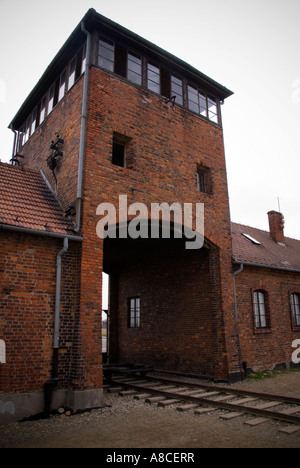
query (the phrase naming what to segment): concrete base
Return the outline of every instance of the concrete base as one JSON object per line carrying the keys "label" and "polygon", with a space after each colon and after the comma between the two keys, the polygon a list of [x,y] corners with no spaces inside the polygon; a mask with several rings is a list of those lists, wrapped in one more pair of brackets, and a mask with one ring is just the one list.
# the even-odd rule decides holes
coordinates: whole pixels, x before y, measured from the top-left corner
{"label": "concrete base", "polygon": [[[44,413],[44,390],[34,392],[15,394],[0,394],[0,425],[6,425],[12,423]],[[72,409],[74,412],[88,410],[94,408],[99,408],[104,407],[103,388],[91,390],[77,391],[64,389],[53,391],[51,409],[56,410],[61,407],[66,407]]]}
{"label": "concrete base", "polygon": [[103,389],[97,389],[78,391],[70,390],[68,393],[67,402],[66,406],[71,409],[75,412],[87,410],[95,408],[101,408],[105,406],[104,403]]}

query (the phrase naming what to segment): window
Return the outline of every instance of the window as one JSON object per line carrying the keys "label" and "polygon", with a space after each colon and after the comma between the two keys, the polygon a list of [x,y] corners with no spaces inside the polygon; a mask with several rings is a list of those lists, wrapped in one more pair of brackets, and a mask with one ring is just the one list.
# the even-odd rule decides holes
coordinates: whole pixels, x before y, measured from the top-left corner
{"label": "window", "polygon": [[54,107],[55,91],[55,85],[53,85],[50,90],[49,96],[48,107],[47,114],[49,115],[52,111]]}
{"label": "window", "polygon": [[65,94],[66,82],[66,71],[64,71],[61,76],[60,79],[59,84],[58,101],[59,103],[62,100]]}
{"label": "window", "polygon": [[39,124],[40,124],[45,120],[46,114],[46,98],[45,96],[42,100],[41,104],[40,113]]}
{"label": "window", "polygon": [[140,328],[141,324],[140,309],[140,298],[136,297],[134,298],[130,298],[129,301],[129,328]]}
{"label": "window", "polygon": [[263,291],[255,291],[254,294],[254,298],[255,320],[255,326],[257,329],[261,329],[268,328],[270,324],[267,322],[269,322],[268,317],[268,307],[267,294]]}
{"label": "window", "polygon": [[30,134],[31,122],[29,117],[25,125],[24,129],[25,131],[23,135],[23,145],[29,140]]}
{"label": "window", "polygon": [[208,116],[209,120],[213,122],[218,123],[218,114],[217,105],[215,99],[209,98],[208,96],[207,100],[208,106]]}
{"label": "window", "polygon": [[131,142],[133,140],[125,135],[114,132],[113,137],[112,160],[112,164],[120,167],[127,168],[133,168],[133,150]]}
{"label": "window", "polygon": [[213,194],[213,189],[212,176],[211,169],[203,164],[201,163],[197,165],[196,177],[197,175],[197,187],[199,192],[204,193],[211,195]]}
{"label": "window", "polygon": [[171,76],[171,97],[175,96],[176,98],[176,103],[180,105],[183,105],[183,85],[182,80],[179,79],[174,76]]}
{"label": "window", "polygon": [[[77,74],[79,78],[79,75],[84,73],[85,72],[86,64],[86,44],[85,44],[82,51],[82,55],[81,70],[81,74],[77,73]],[[79,60],[78,63],[80,63]]]}
{"label": "window", "polygon": [[76,75],[76,62],[77,64],[76,56],[71,63],[70,68],[68,83],[68,90],[70,90],[74,84],[75,83]]}
{"label": "window", "polygon": [[188,88],[188,106],[190,110],[204,117],[208,118],[211,122],[219,123],[218,110],[216,101],[214,98],[206,96],[206,94],[193,87],[189,85]]}
{"label": "window", "polygon": [[293,325],[296,327],[300,327],[300,294],[293,293],[295,294],[291,294],[291,303],[292,311]]}
{"label": "window", "polygon": [[154,65],[148,63],[148,79],[147,81],[148,85],[147,85],[149,90],[155,92],[155,93],[160,94],[160,69]]}
{"label": "window", "polygon": [[36,108],[33,113],[32,118],[30,133],[32,135],[33,135],[37,127],[38,123],[38,112],[37,108]]}
{"label": "window", "polygon": [[98,62],[99,66],[109,71],[114,72],[114,55],[115,47],[114,43],[105,39],[100,39],[99,44],[99,55]]}
{"label": "window", "polygon": [[141,57],[129,52],[128,55],[128,65],[127,76],[128,80],[136,84],[141,86],[142,82],[142,61]]}

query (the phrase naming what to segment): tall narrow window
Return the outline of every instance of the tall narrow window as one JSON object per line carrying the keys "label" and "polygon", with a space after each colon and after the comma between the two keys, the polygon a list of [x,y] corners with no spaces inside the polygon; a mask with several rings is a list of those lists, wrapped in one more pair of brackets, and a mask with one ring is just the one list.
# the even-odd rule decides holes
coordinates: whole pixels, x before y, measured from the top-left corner
{"label": "tall narrow window", "polygon": [[66,71],[64,71],[61,76],[60,79],[59,85],[58,102],[60,102],[63,98],[65,94],[66,84]]}
{"label": "tall narrow window", "polygon": [[115,47],[114,43],[108,40],[104,39],[100,39],[99,44],[99,55],[98,62],[99,66],[109,71],[114,72],[114,57]]}
{"label": "tall narrow window", "polygon": [[134,298],[130,298],[129,301],[129,328],[140,328],[141,324],[140,303],[140,298],[136,297]]}
{"label": "tall narrow window", "polygon": [[212,172],[210,168],[206,166],[202,163],[198,164],[197,165],[197,169],[196,173],[197,179],[197,187],[199,192],[204,193],[211,195],[213,194],[213,185]]}
{"label": "tall narrow window", "polygon": [[171,92],[172,96],[171,97],[175,96],[176,98],[176,103],[180,105],[183,105],[183,85],[182,80],[179,79],[174,76],[171,76]]}
{"label": "tall narrow window", "polygon": [[29,117],[26,123],[25,128],[25,133],[23,137],[23,144],[24,144],[29,140],[30,134],[31,121],[30,117]]}
{"label": "tall narrow window", "polygon": [[[85,71],[86,65],[86,44],[85,44],[82,50],[82,56],[81,69],[81,73],[82,75]],[[80,77],[78,76],[79,74],[77,70],[77,74],[76,78]],[[78,62],[79,64],[79,59]]]}
{"label": "tall narrow window", "polygon": [[219,117],[217,104],[216,99],[212,97],[208,97],[204,92],[200,91],[192,86],[188,85],[188,106],[190,110],[208,119],[213,122],[219,123]]}
{"label": "tall narrow window", "polygon": [[148,89],[158,94],[160,94],[160,69],[156,66],[149,63],[148,64]]}
{"label": "tall narrow window", "polygon": [[75,83],[76,73],[76,65],[77,61],[76,56],[72,61],[70,65],[70,69],[68,83],[68,90],[70,90],[74,84]]}
{"label": "tall narrow window", "polygon": [[53,85],[50,90],[49,96],[48,107],[47,114],[49,115],[52,111],[54,107],[55,91],[55,85]]}
{"label": "tall narrow window", "polygon": [[112,164],[120,167],[127,168],[132,168],[133,162],[133,154],[131,142],[132,140],[130,137],[114,132],[113,137],[112,160]]}
{"label": "tall narrow window", "polygon": [[197,182],[198,190],[202,193],[206,193],[206,185],[205,176],[205,172],[201,171],[198,171],[197,174]]}
{"label": "tall narrow window", "polygon": [[254,294],[254,298],[255,320],[255,325],[257,329],[261,329],[269,327],[268,326],[268,321],[267,300],[267,296],[265,292],[263,291],[255,291]]}
{"label": "tall narrow window", "polygon": [[32,115],[32,119],[31,124],[30,134],[33,135],[36,130],[38,123],[38,109],[36,108],[33,113]]}
{"label": "tall narrow window", "polygon": [[219,122],[218,115],[217,105],[215,99],[207,97],[208,109],[208,116],[209,120],[213,121],[213,122],[217,123]]}
{"label": "tall narrow window", "polygon": [[292,294],[291,297],[292,315],[293,321],[293,325],[296,327],[300,327],[300,294]]}
{"label": "tall narrow window", "polygon": [[128,65],[127,76],[128,80],[138,85],[142,85],[142,58],[137,55],[129,52],[128,55]]}
{"label": "tall narrow window", "polygon": [[44,122],[46,115],[46,96],[42,99],[41,103],[40,112],[39,124],[42,124],[40,123]]}

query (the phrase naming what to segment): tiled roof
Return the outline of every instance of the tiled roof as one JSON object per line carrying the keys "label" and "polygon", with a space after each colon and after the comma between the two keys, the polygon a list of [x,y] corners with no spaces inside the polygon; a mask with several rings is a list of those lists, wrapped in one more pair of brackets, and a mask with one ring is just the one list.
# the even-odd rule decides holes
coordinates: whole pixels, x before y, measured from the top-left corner
{"label": "tiled roof", "polygon": [[[272,239],[269,232],[246,226],[234,223],[232,223],[232,227],[234,251],[234,256],[237,261],[247,263],[263,265],[274,267],[285,268],[288,270],[300,270],[300,241],[289,238],[285,238],[285,246],[279,245],[275,242]],[[247,234],[260,243],[260,246],[254,243],[242,234]]]}
{"label": "tiled roof", "polygon": [[74,234],[74,227],[72,223],[64,217],[62,210],[58,202],[47,186],[41,174],[33,171],[16,166],[0,163],[0,224],[5,225],[24,228],[46,232],[67,235]]}

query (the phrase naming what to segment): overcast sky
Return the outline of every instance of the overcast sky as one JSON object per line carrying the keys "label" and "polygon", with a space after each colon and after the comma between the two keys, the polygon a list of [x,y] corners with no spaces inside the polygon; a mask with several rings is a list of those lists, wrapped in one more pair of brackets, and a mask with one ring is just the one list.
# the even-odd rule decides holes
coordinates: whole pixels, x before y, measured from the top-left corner
{"label": "overcast sky", "polygon": [[278,210],[278,196],[286,221],[286,235],[300,239],[300,192],[299,185],[300,163],[300,0],[189,0],[182,2],[171,0],[109,0],[105,2],[96,0],[0,0],[0,158],[4,161],[10,160],[13,140],[13,134],[7,127],[21,105],[48,65],[89,8],[93,7],[100,13],[117,22],[184,60],[233,91],[234,95],[225,101],[223,108],[223,120],[232,221],[268,230],[267,211]]}

